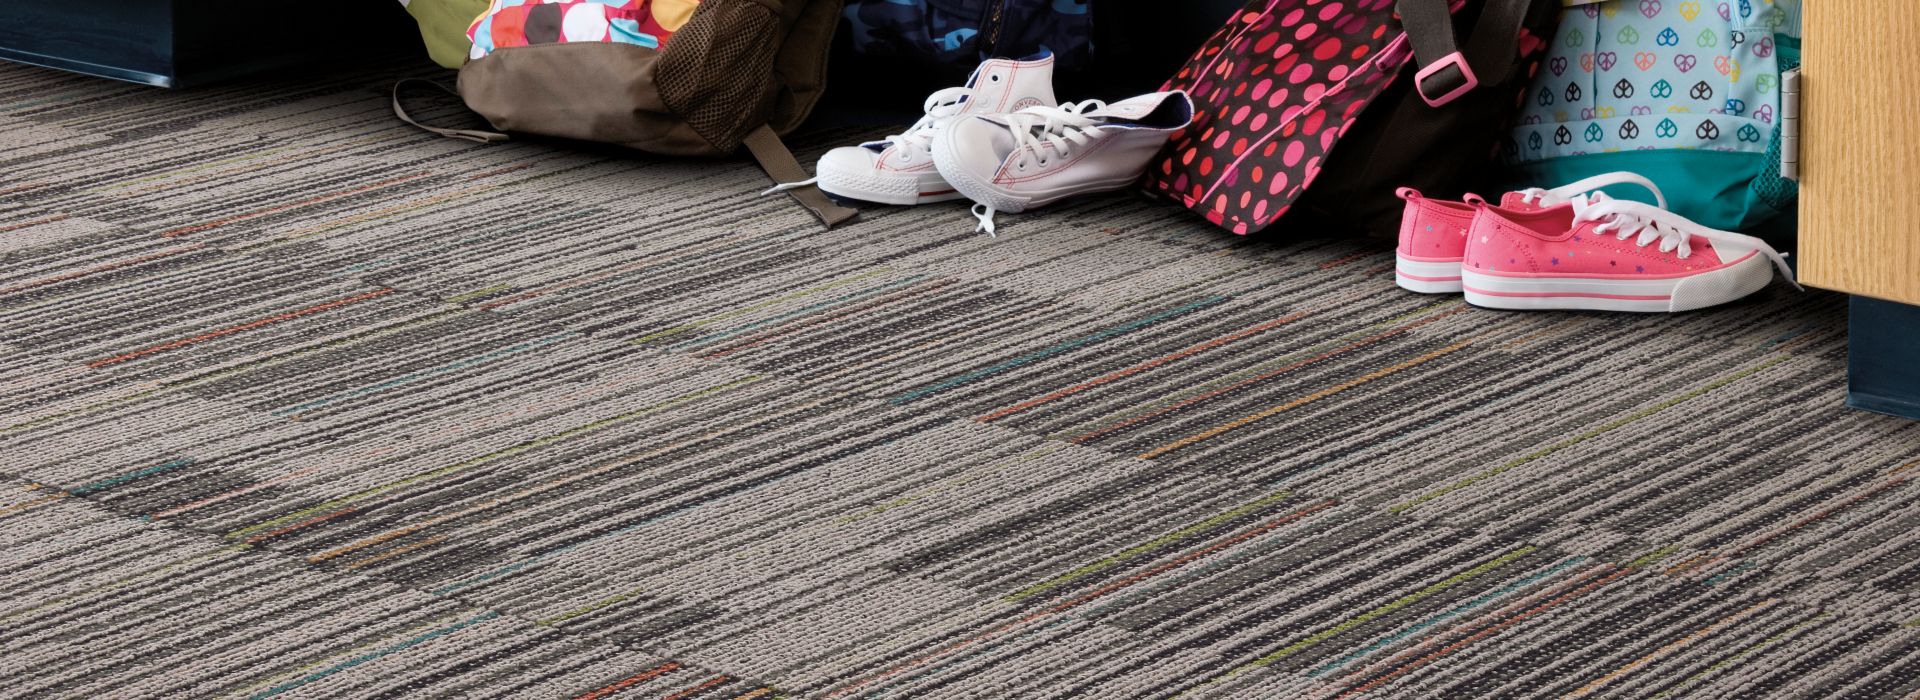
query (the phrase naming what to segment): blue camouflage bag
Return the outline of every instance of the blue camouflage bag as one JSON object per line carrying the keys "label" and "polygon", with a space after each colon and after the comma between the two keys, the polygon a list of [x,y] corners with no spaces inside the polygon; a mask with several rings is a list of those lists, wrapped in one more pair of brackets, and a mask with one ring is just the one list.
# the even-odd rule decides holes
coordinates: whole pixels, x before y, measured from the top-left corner
{"label": "blue camouflage bag", "polygon": [[1057,68],[1071,70],[1087,66],[1092,60],[1094,30],[1091,0],[848,0],[843,15],[849,23],[851,48],[860,55],[970,67],[992,56],[1029,56],[1045,50],[1055,54]]}

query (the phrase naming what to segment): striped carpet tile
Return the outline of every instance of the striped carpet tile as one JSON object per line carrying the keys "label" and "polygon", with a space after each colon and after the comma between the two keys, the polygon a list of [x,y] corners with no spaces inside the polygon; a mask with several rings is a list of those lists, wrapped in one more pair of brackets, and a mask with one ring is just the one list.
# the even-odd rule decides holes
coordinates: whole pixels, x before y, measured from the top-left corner
{"label": "striped carpet tile", "polygon": [[[9,696],[142,696],[329,697],[399,693],[508,697],[566,693],[616,678],[607,689],[666,694],[718,675],[694,666],[569,636],[547,627],[363,576],[322,573],[284,556],[259,554],[135,519],[85,501],[85,491],[59,492],[11,479],[0,485],[0,514],[38,527],[0,529],[6,544],[8,574],[0,591],[0,620],[10,632],[0,641]],[[232,590],[248,590],[248,598],[220,594]]]}
{"label": "striped carpet tile", "polygon": [[[1900,697],[1920,690],[1920,539],[1911,481],[1920,473],[1920,427],[1844,408],[1844,297],[1777,286],[1735,306],[1675,316],[1491,312],[1395,289],[1389,252],[1361,241],[1227,237],[1183,212],[1119,193],[1007,218],[997,239],[974,234],[962,204],[867,209],[858,221],[825,233],[746,163],[670,160],[528,138],[484,147],[429,136],[393,121],[384,90],[415,64],[385,59],[199,90],[167,92],[0,65],[0,542],[0,697],[892,697]],[[832,128],[793,139],[802,160],[878,131]],[[420,98],[426,119],[460,120],[451,104]]]}

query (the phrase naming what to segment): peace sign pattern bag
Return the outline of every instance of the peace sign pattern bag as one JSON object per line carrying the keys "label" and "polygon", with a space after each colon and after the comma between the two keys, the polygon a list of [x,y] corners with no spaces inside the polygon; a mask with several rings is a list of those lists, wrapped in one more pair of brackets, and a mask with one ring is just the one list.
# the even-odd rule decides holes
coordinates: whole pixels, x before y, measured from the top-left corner
{"label": "peace sign pattern bag", "polygon": [[1792,201],[1798,189],[1777,175],[1781,71],[1798,64],[1799,0],[1608,0],[1565,10],[1543,69],[1530,89],[1521,119],[1503,148],[1528,182],[1561,184],[1604,172],[1633,171],[1652,179],[1666,192],[1671,210],[1712,228],[1748,229],[1771,218]]}

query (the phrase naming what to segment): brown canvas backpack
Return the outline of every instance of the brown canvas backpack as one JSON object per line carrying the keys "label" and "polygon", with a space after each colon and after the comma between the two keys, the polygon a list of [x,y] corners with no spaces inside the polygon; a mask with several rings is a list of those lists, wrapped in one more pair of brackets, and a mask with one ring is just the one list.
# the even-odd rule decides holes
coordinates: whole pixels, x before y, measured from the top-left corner
{"label": "brown canvas backpack", "polygon": [[[601,3],[516,3],[495,1],[470,32],[484,32],[458,75],[458,96],[500,132],[427,126],[410,118],[399,102],[400,88],[412,80],[394,86],[394,111],[402,120],[441,135],[483,142],[506,140],[511,132],[611,143],[651,153],[680,156],[727,156],[744,146],[775,181],[790,182],[810,177],[778,138],[802,124],[825,87],[827,56],[843,0],[700,0],[697,5],[681,0],[694,9],[668,38],[623,29],[654,18],[627,19],[621,8]],[[856,215],[809,186],[786,191],[830,227]],[[507,33],[491,25],[511,26],[510,41],[494,45],[491,39]],[[633,3],[644,14],[648,3]],[[593,15],[575,18],[576,9]]]}

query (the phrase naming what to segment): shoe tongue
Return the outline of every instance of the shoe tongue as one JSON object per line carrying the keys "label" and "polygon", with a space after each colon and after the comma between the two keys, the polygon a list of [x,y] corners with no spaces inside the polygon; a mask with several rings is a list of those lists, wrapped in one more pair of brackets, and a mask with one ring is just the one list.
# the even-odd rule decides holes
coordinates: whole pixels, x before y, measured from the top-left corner
{"label": "shoe tongue", "polygon": [[[1029,119],[1025,121],[1027,133],[1036,138],[1044,138],[1050,134],[1046,130],[1047,121],[1045,117],[1028,113]],[[975,118],[996,124],[1006,128],[1009,133],[1015,129],[1014,123],[1009,114],[988,114],[986,115],[975,115]],[[1092,111],[1080,114],[1091,122],[1084,129],[1091,129],[1095,127],[1106,125],[1110,120],[1104,116],[1098,116]],[[1076,129],[1083,129],[1076,124],[1072,126]],[[1054,133],[1059,133],[1061,129],[1056,129]]]}
{"label": "shoe tongue", "polygon": [[906,142],[920,147],[924,149],[930,144],[937,122],[932,119],[923,119],[908,128],[904,133],[893,135],[889,138],[862,143],[860,146],[878,153],[897,143]]}
{"label": "shoe tongue", "polygon": [[1191,105],[1183,93],[1174,91],[1144,94],[1108,104],[1083,112],[1083,116],[1095,118],[1105,125],[1121,127],[1140,127],[1158,129],[1169,129],[1182,127],[1192,119]]}
{"label": "shoe tongue", "polygon": [[1545,208],[1537,203],[1529,202],[1523,193],[1517,192],[1507,192],[1502,196],[1500,204],[1502,208],[1526,212],[1538,211]]}
{"label": "shoe tongue", "polygon": [[929,144],[932,138],[932,129],[921,129],[909,132],[894,139],[879,140],[860,143],[860,147],[879,153],[894,145],[904,143],[924,148]]}
{"label": "shoe tongue", "polygon": [[1156,93],[1134,97],[1105,105],[1100,108],[1083,113],[1084,116],[1105,118],[1106,120],[1132,122],[1140,120],[1153,112],[1164,100],[1164,95]]}
{"label": "shoe tongue", "polygon": [[1010,129],[997,129],[987,129],[987,146],[990,152],[994,154],[996,160],[1003,161],[1018,147]]}

